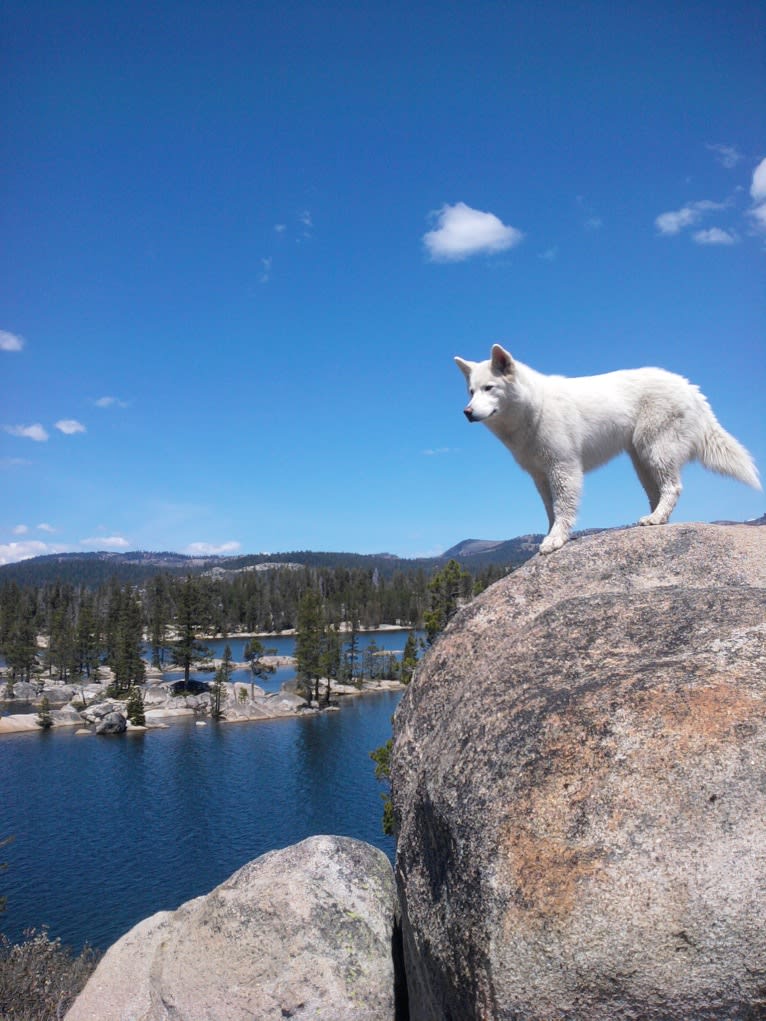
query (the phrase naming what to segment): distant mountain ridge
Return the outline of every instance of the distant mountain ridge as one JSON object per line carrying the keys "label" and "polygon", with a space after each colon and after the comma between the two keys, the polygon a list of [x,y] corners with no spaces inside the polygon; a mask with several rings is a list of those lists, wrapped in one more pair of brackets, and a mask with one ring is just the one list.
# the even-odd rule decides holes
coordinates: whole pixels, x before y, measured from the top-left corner
{"label": "distant mountain ridge", "polygon": [[[453,558],[470,570],[480,570],[489,566],[506,565],[512,568],[518,567],[536,553],[543,534],[529,534],[506,540],[465,539],[445,551],[441,556],[426,558],[402,558],[389,553],[361,554],[345,552],[295,551],[275,554],[261,553],[236,556],[206,555],[188,555],[167,551],[132,551],[124,553],[108,551],[48,554],[0,566],[0,582],[40,585],[55,581],[96,586],[113,578],[121,582],[139,585],[160,572],[202,574],[230,577],[240,572],[285,567],[357,568],[377,571],[386,576],[396,571],[424,571],[429,574]],[[743,524],[766,527],[766,514]],[[588,529],[573,533],[575,537],[613,529]],[[742,524],[742,522],[718,521],[713,524]]]}

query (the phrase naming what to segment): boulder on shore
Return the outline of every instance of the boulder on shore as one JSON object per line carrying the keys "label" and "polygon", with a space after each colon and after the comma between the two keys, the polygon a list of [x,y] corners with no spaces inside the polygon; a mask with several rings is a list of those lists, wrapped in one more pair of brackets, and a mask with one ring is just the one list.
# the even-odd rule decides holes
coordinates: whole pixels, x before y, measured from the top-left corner
{"label": "boulder on shore", "polygon": [[282,1018],[342,1021],[395,1021],[394,974],[391,951],[396,917],[393,871],[386,855],[366,843],[348,838],[319,836],[254,860],[209,894],[186,903],[176,911],[158,913],[133,928],[108,951],[66,1016],[67,1021],[167,1021],[263,1021]]}
{"label": "boulder on shore", "polygon": [[127,718],[122,712],[116,711],[112,711],[103,716],[96,725],[95,730],[95,734],[120,734],[125,732],[127,728]]}
{"label": "boulder on shore", "polygon": [[675,525],[601,533],[570,542],[552,557],[536,557],[460,612],[424,659],[396,714],[392,769],[393,799],[400,827],[397,865],[411,1021],[691,1021],[766,1018],[766,527]]}

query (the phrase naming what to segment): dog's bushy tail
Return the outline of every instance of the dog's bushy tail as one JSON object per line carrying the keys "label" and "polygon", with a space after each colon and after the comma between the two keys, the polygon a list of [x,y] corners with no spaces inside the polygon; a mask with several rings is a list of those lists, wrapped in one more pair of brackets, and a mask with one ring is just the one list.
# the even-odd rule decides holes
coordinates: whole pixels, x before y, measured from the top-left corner
{"label": "dog's bushy tail", "polygon": [[698,458],[705,467],[715,472],[732,477],[758,490],[762,489],[757,468],[751,455],[743,445],[720,425],[711,412],[709,416],[712,420],[706,428],[698,454]]}

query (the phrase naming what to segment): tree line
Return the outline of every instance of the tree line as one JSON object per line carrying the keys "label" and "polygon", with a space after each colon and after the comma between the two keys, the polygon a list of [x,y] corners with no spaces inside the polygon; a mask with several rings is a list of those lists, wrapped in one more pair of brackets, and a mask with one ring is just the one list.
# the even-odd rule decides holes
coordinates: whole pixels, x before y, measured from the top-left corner
{"label": "tree line", "polygon": [[[155,666],[165,664],[168,656],[183,669],[186,677],[201,653],[200,636],[271,633],[298,628],[308,599],[324,636],[342,623],[365,629],[391,623],[435,633],[443,626],[443,617],[460,601],[465,601],[507,572],[505,567],[491,566],[472,574],[453,563],[431,577],[423,570],[395,572],[386,577],[376,569],[297,567],[243,571],[233,576],[157,574],[139,587],[113,578],[95,588],[61,582],[33,585],[6,582],[0,588],[0,649],[10,681],[30,681],[41,665],[50,678],[65,682],[92,678],[103,662],[113,670],[116,689],[126,691],[144,679],[146,645]],[[335,654],[322,637],[324,664]]]}

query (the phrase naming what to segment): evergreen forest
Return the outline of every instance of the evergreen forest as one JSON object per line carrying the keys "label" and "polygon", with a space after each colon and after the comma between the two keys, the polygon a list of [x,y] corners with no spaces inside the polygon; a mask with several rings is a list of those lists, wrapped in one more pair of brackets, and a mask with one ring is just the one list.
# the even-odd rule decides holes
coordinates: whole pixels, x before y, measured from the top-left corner
{"label": "evergreen forest", "polygon": [[95,586],[58,581],[27,585],[10,579],[0,585],[0,649],[10,681],[30,680],[41,663],[49,676],[63,682],[92,677],[102,662],[114,669],[116,686],[122,689],[142,680],[144,643],[148,644],[152,661],[159,665],[170,648],[182,663],[189,658],[199,637],[273,633],[299,628],[302,602],[308,593],[324,628],[346,623],[356,628],[374,629],[384,624],[426,629],[428,633],[439,631],[444,614],[508,572],[508,566],[489,565],[472,574],[460,568],[453,571],[452,592],[445,593],[441,574],[418,569],[387,574],[376,569],[275,565],[267,570],[244,570],[223,576],[159,573],[137,585],[112,578]]}

